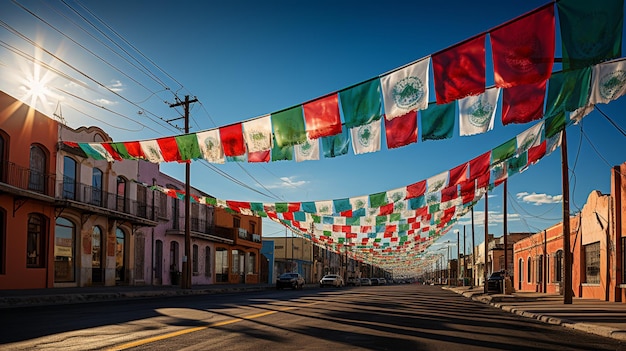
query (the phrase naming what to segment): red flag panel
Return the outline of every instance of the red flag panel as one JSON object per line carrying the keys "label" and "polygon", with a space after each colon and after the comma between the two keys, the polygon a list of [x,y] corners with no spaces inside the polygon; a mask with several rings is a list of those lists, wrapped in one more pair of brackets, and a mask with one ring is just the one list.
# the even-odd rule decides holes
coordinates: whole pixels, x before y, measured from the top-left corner
{"label": "red flag panel", "polygon": [[485,89],[486,82],[485,73],[486,69],[485,46],[486,33],[431,56],[434,74],[434,82],[437,104],[444,104],[471,95],[481,94]]}

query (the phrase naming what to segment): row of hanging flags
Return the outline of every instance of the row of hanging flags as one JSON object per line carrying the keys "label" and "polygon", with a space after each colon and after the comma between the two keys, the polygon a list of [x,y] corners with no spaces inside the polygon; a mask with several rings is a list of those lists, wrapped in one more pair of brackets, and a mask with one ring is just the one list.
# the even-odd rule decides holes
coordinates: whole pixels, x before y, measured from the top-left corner
{"label": "row of hanging flags", "polygon": [[[586,107],[607,100],[605,78],[624,79],[620,74],[623,64],[597,64],[621,56],[623,17],[623,0],[603,0],[599,3],[582,0],[562,0],[557,3],[561,27],[563,71],[552,73],[555,49],[555,16],[553,3],[548,4],[492,30],[384,75],[308,102],[254,119],[200,132],[140,141],[89,143],[66,143],[71,146],[79,147],[91,158],[108,160],[141,159],[153,162],[182,162],[199,159],[218,164],[228,161],[246,162],[264,162],[286,160],[305,161],[347,155],[351,144],[354,154],[378,152],[381,148],[383,132],[389,150],[417,142],[419,110],[422,141],[448,139],[452,137],[457,118],[461,137],[482,133],[493,129],[496,112],[500,103],[502,124],[528,123],[566,111],[573,112],[573,119],[583,118]],[[490,38],[495,86],[486,87],[486,36]],[[429,69],[433,70],[435,102],[429,103]],[[623,85],[612,85],[608,101],[623,93]]]}
{"label": "row of hanging flags", "polygon": [[[558,148],[561,140],[561,133],[566,123],[564,113],[540,122],[503,144],[473,159],[442,173],[403,187],[382,192],[349,198],[307,202],[289,202],[267,203],[224,200],[212,197],[191,195],[191,202],[222,208],[235,213],[269,218],[289,228],[296,233],[335,252],[349,252],[361,260],[387,266],[398,264],[405,265],[443,234],[493,187],[497,186],[513,175],[521,172]],[[161,192],[183,201],[186,195],[184,191],[153,185],[142,184],[152,190]]]}
{"label": "row of hanging flags", "polygon": [[[560,145],[560,133],[566,126],[591,112],[595,104],[613,101],[626,93],[626,63],[621,56],[624,5],[622,0],[562,0],[557,3],[562,46],[562,71],[552,73],[555,50],[555,3],[548,4],[484,33],[391,72],[311,101],[254,119],[206,131],[142,141],[90,143],[64,142],[69,146],[79,148],[90,158],[111,161],[140,159],[152,162],[183,162],[200,159],[213,163],[236,162],[302,161],[347,155],[350,143],[355,154],[380,151],[383,124],[388,149],[417,143],[419,110],[422,141],[451,139],[457,118],[461,137],[492,131],[499,102],[503,125],[541,121],[531,128],[484,154],[445,172],[401,189],[354,198],[313,202],[264,204],[206,198],[193,200],[244,214],[264,216],[281,223],[318,244],[337,251],[347,248],[356,255],[374,263],[401,266],[410,262],[463,215],[492,187],[537,161]],[[486,87],[486,38],[491,42],[494,87]],[[435,102],[429,102],[429,72],[432,67]],[[158,188],[170,195],[180,197],[181,193],[171,189]]]}

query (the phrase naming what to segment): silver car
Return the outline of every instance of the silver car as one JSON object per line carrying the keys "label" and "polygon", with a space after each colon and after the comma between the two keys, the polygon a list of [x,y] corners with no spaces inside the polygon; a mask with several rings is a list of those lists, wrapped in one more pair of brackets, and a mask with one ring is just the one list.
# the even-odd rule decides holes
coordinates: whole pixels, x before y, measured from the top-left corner
{"label": "silver car", "polygon": [[320,288],[322,288],[326,286],[337,287],[342,287],[345,285],[342,277],[338,275],[334,274],[329,274],[331,275],[325,275],[320,281]]}

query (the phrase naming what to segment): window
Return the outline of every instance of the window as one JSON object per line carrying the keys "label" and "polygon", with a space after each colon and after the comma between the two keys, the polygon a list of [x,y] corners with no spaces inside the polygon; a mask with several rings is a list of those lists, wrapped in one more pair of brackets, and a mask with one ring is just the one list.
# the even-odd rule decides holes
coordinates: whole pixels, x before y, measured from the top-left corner
{"label": "window", "polygon": [[122,229],[118,227],[116,230],[116,243],[115,256],[116,264],[115,277],[116,281],[120,282],[124,282],[125,280],[125,234]]}
{"label": "window", "polygon": [[103,178],[103,174],[101,170],[97,168],[93,168],[92,179],[92,191],[91,204],[102,207],[102,198]]}
{"label": "window", "polygon": [[236,217],[233,217],[233,228],[240,228],[240,218]]}
{"label": "window", "polygon": [[77,164],[75,160],[71,157],[65,156],[63,159],[63,190],[62,197],[68,199],[76,200],[76,190],[77,168]]}
{"label": "window", "polygon": [[[171,198],[171,207],[172,211],[171,215],[172,225],[172,229],[177,229],[181,228],[179,223],[180,219],[179,200],[176,198]],[[175,187],[171,186],[172,189],[176,189]]]}
{"label": "window", "polygon": [[[622,237],[621,240],[621,248],[622,256],[621,261],[622,261],[621,265],[622,269],[622,281],[621,279],[622,284],[626,284],[626,237]],[[2,229],[0,226],[0,230]]]}
{"label": "window", "polygon": [[104,261],[102,255],[103,252],[102,247],[102,229],[98,226],[94,226],[92,230],[92,243],[91,247],[92,253],[92,283],[100,283],[103,281],[102,262]]}
{"label": "window", "polygon": [[589,244],[584,246],[585,258],[585,282],[591,284],[600,284],[600,242],[595,242],[597,243]]}
{"label": "window", "polygon": [[256,229],[255,222],[251,221],[249,223],[250,233],[256,233]]}
{"label": "window", "polygon": [[238,250],[232,250],[232,260],[231,273],[234,274],[238,274],[236,275],[243,273],[240,269],[239,261],[240,251]]}
{"label": "window", "polygon": [[563,269],[563,252],[564,251],[560,250],[556,252],[555,257],[555,282],[560,282],[562,281]]}
{"label": "window", "polygon": [[178,264],[179,262],[179,246],[178,242],[174,241],[173,240],[170,244],[170,271],[173,272],[178,272],[182,271]]}
{"label": "window", "polygon": [[159,197],[159,206],[158,210],[159,216],[163,218],[167,218],[167,196],[165,193],[159,192],[160,193],[156,193]]}
{"label": "window", "polygon": [[118,176],[117,179],[117,188],[116,186],[117,192],[116,194],[117,198],[117,210],[123,212],[127,211],[126,210],[126,197],[127,185],[126,180],[122,177]]}
{"label": "window", "polygon": [[523,282],[524,272],[524,264],[522,259],[520,258],[518,262],[518,268],[519,276],[518,280],[520,284],[520,290],[521,288],[521,283]]}
{"label": "window", "polygon": [[247,256],[248,256],[246,262],[247,263],[246,268],[246,273],[249,274],[254,274],[256,271],[256,254],[254,253],[248,253]]}
{"label": "window", "polygon": [[27,246],[27,267],[32,268],[39,268],[44,267],[45,263],[45,217],[39,214],[30,214],[28,221]]}
{"label": "window", "polygon": [[6,257],[6,211],[2,208],[0,208],[0,274],[6,274],[6,267],[5,263]]}
{"label": "window", "polygon": [[527,283],[531,283],[532,271],[532,267],[531,262],[532,262],[530,257],[528,257],[527,264]]}
{"label": "window", "polygon": [[0,182],[5,182],[5,177],[7,169],[7,165],[8,159],[7,155],[8,143],[8,138],[2,130],[0,130]]}
{"label": "window", "polygon": [[76,261],[75,254],[75,225],[70,221],[62,217],[56,219],[54,247],[54,276],[55,282],[74,282],[75,267],[74,266]]}
{"label": "window", "polygon": [[550,255],[546,255],[546,263],[545,267],[546,273],[546,282],[549,283],[550,281],[550,268],[549,270],[550,264]]}
{"label": "window", "polygon": [[45,182],[46,162],[47,164],[46,156],[44,150],[40,147],[36,145],[32,145],[30,149],[30,158],[29,165],[30,163],[29,184],[28,189],[31,190],[43,193],[45,192]]}
{"label": "window", "polygon": [[543,255],[539,255],[536,259],[536,277],[535,281],[540,284],[543,280]]}
{"label": "window", "polygon": [[192,273],[194,274],[198,274],[199,270],[199,250],[198,245],[196,245],[194,244],[192,248]]}
{"label": "window", "polygon": [[208,245],[205,249],[205,276],[210,277],[211,275],[211,250],[209,246]]}
{"label": "window", "polygon": [[217,248],[215,255],[216,279],[217,282],[228,282],[228,253],[227,249],[223,248]]}

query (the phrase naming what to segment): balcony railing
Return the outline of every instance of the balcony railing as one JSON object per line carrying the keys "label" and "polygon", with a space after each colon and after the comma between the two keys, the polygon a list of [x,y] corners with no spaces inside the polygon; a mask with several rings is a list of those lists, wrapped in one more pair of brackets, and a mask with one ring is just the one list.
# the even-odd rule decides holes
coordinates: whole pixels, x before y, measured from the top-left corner
{"label": "balcony railing", "polygon": [[130,215],[150,220],[154,220],[154,215],[151,206],[143,202],[132,200],[116,194],[107,192],[97,187],[75,182],[70,178],[64,177],[65,180],[57,182],[57,199],[72,200],[81,203]]}
{"label": "balcony railing", "polygon": [[44,173],[19,166],[12,162],[4,161],[6,162],[0,162],[0,183],[4,183],[23,190],[31,191],[50,196],[54,195],[54,189],[55,175]]}
{"label": "balcony railing", "polygon": [[[206,220],[192,217],[190,220],[190,231],[194,233],[204,234],[228,240],[233,241],[235,237],[235,229],[231,228],[221,227],[213,225],[211,222]],[[175,220],[170,221],[170,229],[167,230],[168,233],[176,235],[176,234],[180,235],[184,233],[185,229],[185,220],[184,216],[180,216]]]}

